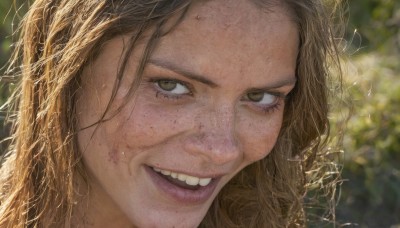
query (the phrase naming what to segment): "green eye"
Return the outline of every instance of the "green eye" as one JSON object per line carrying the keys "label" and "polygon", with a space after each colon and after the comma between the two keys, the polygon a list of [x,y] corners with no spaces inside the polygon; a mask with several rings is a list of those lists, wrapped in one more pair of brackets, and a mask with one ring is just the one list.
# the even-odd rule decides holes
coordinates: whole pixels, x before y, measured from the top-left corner
{"label": "green eye", "polygon": [[181,95],[190,93],[190,91],[184,83],[176,80],[168,79],[162,79],[158,80],[155,80],[154,83],[158,88],[161,92],[168,94]]}
{"label": "green eye", "polygon": [[264,92],[251,92],[247,94],[247,96],[249,100],[254,102],[258,102],[262,100],[264,98],[265,94]]}
{"label": "green eye", "polygon": [[162,89],[166,91],[170,91],[174,90],[177,86],[177,82],[169,80],[161,80],[157,82],[158,86]]}
{"label": "green eye", "polygon": [[270,94],[263,91],[253,91],[255,92],[250,92],[246,94],[246,100],[262,105],[271,105],[275,103],[278,99],[279,98],[275,95]]}

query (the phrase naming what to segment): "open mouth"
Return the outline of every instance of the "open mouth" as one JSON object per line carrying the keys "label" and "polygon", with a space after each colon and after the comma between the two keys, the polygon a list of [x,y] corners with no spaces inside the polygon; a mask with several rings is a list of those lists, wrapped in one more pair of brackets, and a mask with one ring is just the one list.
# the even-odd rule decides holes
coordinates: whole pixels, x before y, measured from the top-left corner
{"label": "open mouth", "polygon": [[169,171],[156,168],[149,166],[144,166],[157,188],[168,195],[172,198],[179,202],[186,204],[188,203],[193,204],[202,203],[209,199],[213,193],[221,177],[209,177],[205,178],[192,176],[186,174]]}
{"label": "open mouth", "polygon": [[153,168],[153,170],[157,172],[160,176],[164,178],[171,183],[179,187],[190,190],[197,190],[202,187],[209,185],[212,180],[212,178],[204,178],[196,177],[180,173],[176,173],[171,171],[158,169],[157,168]]}

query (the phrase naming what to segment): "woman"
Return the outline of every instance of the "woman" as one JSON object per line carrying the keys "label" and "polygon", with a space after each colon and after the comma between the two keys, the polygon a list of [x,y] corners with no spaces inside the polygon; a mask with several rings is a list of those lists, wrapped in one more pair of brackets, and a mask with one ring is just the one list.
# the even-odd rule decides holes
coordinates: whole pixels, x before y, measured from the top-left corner
{"label": "woman", "polygon": [[21,86],[14,99],[17,109],[13,142],[2,168],[1,227],[208,227],[279,227],[304,225],[303,199],[308,182],[306,172],[321,165],[316,160],[317,154],[324,150],[325,141],[321,136],[328,133],[327,104],[328,58],[337,56],[327,9],[320,1],[260,1],[160,1],[37,0],[32,5],[22,25],[20,42],[12,66],[21,66]]}

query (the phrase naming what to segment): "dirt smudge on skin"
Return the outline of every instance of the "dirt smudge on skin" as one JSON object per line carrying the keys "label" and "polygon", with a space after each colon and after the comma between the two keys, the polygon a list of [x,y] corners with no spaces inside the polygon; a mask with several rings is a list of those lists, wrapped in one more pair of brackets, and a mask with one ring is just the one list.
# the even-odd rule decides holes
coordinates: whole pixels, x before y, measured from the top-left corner
{"label": "dirt smudge on skin", "polygon": [[108,161],[114,164],[115,165],[117,165],[119,161],[119,155],[117,151],[118,150],[113,149],[109,151],[108,154]]}

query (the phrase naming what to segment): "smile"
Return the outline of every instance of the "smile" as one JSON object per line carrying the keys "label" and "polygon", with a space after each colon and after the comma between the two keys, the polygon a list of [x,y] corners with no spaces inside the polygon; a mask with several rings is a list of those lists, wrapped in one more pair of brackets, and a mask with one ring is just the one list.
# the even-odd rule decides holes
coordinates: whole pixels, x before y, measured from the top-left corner
{"label": "smile", "polygon": [[187,175],[182,173],[178,173],[166,170],[164,170],[156,168],[153,167],[153,170],[167,177],[171,177],[171,178],[175,179],[174,183],[180,183],[175,181],[178,180],[185,183],[190,186],[195,186],[199,185],[203,187],[208,185],[211,182],[212,178],[203,178]]}
{"label": "smile", "polygon": [[182,204],[191,204],[189,205],[197,204],[201,204],[210,199],[221,178],[221,175],[210,177],[199,177],[186,174],[163,169],[157,168],[150,166],[144,166],[152,181],[159,190],[169,198],[173,200]]}

